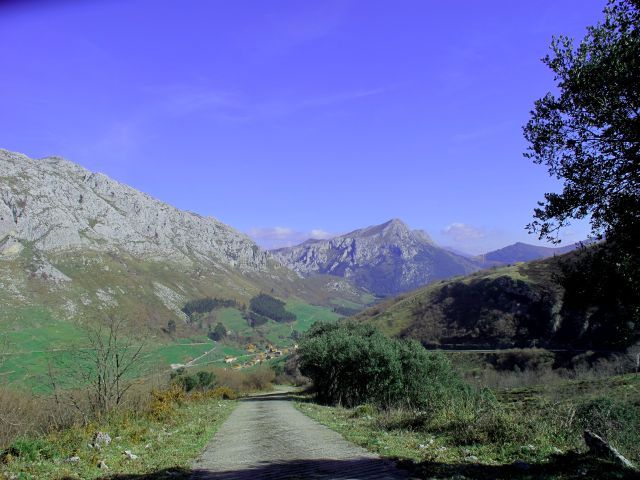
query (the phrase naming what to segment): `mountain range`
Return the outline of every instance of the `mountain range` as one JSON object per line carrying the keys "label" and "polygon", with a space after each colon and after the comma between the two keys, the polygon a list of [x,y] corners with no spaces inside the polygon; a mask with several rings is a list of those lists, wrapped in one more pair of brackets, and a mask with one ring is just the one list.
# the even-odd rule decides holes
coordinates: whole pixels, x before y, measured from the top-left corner
{"label": "mountain range", "polygon": [[0,150],[0,281],[3,287],[0,297],[5,305],[46,304],[69,317],[88,309],[126,303],[133,295],[122,284],[137,276],[146,285],[136,291],[146,295],[145,304],[163,321],[172,315],[182,318],[181,304],[190,299],[208,295],[224,296],[246,302],[252,295],[265,290],[286,297],[293,296],[315,304],[334,305],[340,300],[349,301],[352,308],[363,303],[369,293],[381,297],[411,290],[435,281],[473,272],[486,267],[546,257],[570,250],[573,246],[556,249],[518,243],[479,257],[469,257],[452,252],[435,244],[425,231],[411,229],[398,218],[326,240],[309,240],[297,246],[269,251],[262,250],[247,236],[215,219],[180,210],[99,173],[91,172],[58,156],[35,160],[17,153]]}
{"label": "mountain range", "polygon": [[272,250],[273,254],[289,267],[303,276],[319,274],[328,274],[349,279],[356,285],[381,297],[393,295],[420,287],[436,281],[470,273],[486,268],[546,258],[576,249],[578,244],[557,248],[542,247],[519,242],[501,249],[477,256],[469,255],[436,245],[425,231],[412,230],[400,219],[393,219],[380,225],[372,226],[324,240],[308,240],[299,245]]}
{"label": "mountain range", "polygon": [[464,274],[477,270],[481,267],[472,260],[439,247],[433,242],[426,232],[419,230],[411,230],[400,219],[393,219],[385,223],[357,230],[326,240],[309,240],[297,246],[273,250],[272,253],[290,268],[304,276],[319,274],[327,274],[347,278],[356,285],[369,291],[378,296],[386,296],[413,289],[436,280]]}
{"label": "mountain range", "polygon": [[475,258],[485,266],[500,265],[504,265],[522,262],[527,262],[551,257],[564,254],[574,250],[584,244],[591,243],[587,241],[572,244],[560,247],[549,247],[533,245],[520,242],[487,253]]}
{"label": "mountain range", "polygon": [[302,279],[270,253],[260,248],[247,236],[215,219],[180,210],[99,173],[93,173],[69,161],[56,157],[34,160],[20,154],[0,149],[0,314],[3,322],[23,323],[36,309],[41,317],[69,320],[98,316],[110,309],[147,323],[157,331],[173,318],[182,326],[187,320],[181,309],[188,300],[206,297],[229,298],[245,305],[252,296],[265,290],[279,296],[317,305],[331,305],[333,301],[347,301],[361,306],[369,296],[342,278],[321,276],[311,279]]}

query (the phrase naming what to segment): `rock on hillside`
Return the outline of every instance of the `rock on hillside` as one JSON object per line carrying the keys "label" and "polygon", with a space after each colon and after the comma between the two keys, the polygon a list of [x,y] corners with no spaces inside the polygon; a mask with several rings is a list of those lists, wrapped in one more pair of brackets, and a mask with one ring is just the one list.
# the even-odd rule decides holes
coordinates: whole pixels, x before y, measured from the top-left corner
{"label": "rock on hillside", "polygon": [[358,230],[327,240],[309,240],[295,247],[282,248],[272,251],[284,263],[299,273],[306,276],[320,273],[344,277],[352,280],[358,287],[365,288],[376,295],[385,296],[413,289],[437,280],[476,271],[479,267],[471,260],[436,246],[424,231],[410,229],[401,220],[393,219],[383,224]]}
{"label": "rock on hillside", "polygon": [[4,255],[18,254],[28,244],[40,252],[56,252],[75,249],[106,251],[118,250],[138,257],[168,259],[183,263],[204,262],[222,267],[232,267],[244,272],[265,270],[271,256],[258,248],[251,239],[215,219],[180,210],[99,173],[93,173],[69,161],[56,157],[34,160],[19,154],[0,149],[0,252]]}

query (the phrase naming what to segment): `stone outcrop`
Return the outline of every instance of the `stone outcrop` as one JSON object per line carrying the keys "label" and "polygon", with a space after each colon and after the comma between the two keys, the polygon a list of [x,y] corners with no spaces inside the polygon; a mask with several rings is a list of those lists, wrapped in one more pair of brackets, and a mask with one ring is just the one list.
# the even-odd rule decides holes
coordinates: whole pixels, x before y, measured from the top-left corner
{"label": "stone outcrop", "polygon": [[42,253],[81,249],[104,251],[120,250],[136,256],[171,260],[185,264],[205,262],[223,268],[233,268],[243,272],[265,271],[268,263],[277,263],[246,236],[213,218],[180,210],[99,173],[93,173],[69,161],[56,157],[34,160],[21,154],[0,150],[0,258],[19,254],[26,244]]}

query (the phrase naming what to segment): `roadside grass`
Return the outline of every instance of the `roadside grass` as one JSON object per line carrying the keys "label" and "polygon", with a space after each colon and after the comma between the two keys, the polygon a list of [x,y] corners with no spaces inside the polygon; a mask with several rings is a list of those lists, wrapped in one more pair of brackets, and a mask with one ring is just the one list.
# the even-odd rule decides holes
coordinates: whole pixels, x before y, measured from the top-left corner
{"label": "roadside grass", "polygon": [[[237,401],[209,398],[200,394],[182,401],[169,410],[167,415],[157,418],[150,414],[120,413],[104,422],[90,423],[85,427],[74,427],[37,438],[24,438],[15,440],[0,465],[0,478],[39,479],[88,479],[114,476],[150,474],[162,470],[171,478],[187,478],[188,466],[209,441],[215,432],[237,405]],[[111,443],[99,450],[90,447],[94,434],[99,431],[108,433],[112,439]],[[125,449],[139,457],[133,460],[126,457]],[[97,468],[101,460],[108,466],[108,470]],[[74,457],[79,457],[74,461],[68,461]]]}
{"label": "roadside grass", "polygon": [[300,396],[296,404],[297,408],[315,420],[342,434],[345,438],[385,457],[392,458],[418,476],[425,478],[450,478],[461,475],[473,478],[545,478],[554,479],[577,478],[638,478],[638,473],[628,471],[606,460],[597,459],[587,455],[582,433],[584,428],[602,429],[610,435],[610,442],[637,465],[640,459],[640,379],[632,374],[592,382],[570,382],[553,388],[544,386],[498,393],[499,404],[497,408],[484,408],[480,405],[468,410],[459,406],[446,407],[436,414],[399,409],[383,410],[366,404],[351,409],[314,403],[311,396]]}

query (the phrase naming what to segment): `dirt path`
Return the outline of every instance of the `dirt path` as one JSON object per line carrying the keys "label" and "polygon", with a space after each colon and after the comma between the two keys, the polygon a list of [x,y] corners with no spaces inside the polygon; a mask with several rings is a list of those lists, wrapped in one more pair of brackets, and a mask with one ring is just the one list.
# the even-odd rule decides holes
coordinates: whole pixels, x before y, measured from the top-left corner
{"label": "dirt path", "polygon": [[275,393],[251,397],[242,401],[216,434],[206,449],[193,465],[193,479],[240,480],[279,479],[402,480],[409,478],[406,473],[395,468],[392,463],[345,440],[337,433],[317,423],[295,409],[285,390]]}

